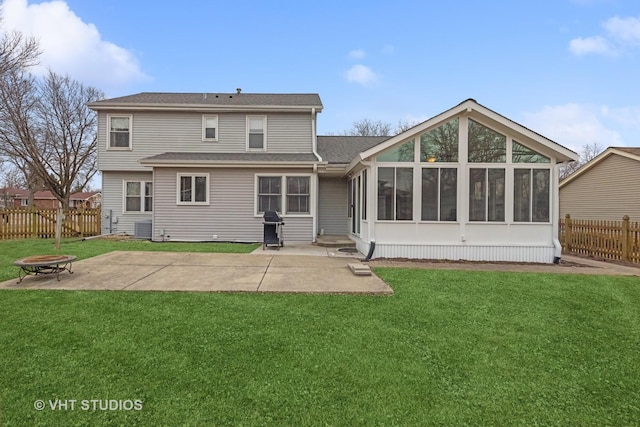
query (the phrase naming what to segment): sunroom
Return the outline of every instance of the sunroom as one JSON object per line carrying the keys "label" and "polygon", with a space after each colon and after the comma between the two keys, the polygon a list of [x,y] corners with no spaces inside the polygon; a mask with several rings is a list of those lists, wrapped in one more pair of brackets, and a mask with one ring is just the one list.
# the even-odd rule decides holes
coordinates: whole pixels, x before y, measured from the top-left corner
{"label": "sunroom", "polygon": [[351,163],[349,171],[349,216],[351,236],[362,253],[369,253],[373,244],[372,258],[405,258],[537,262],[551,263],[557,255],[558,183],[558,164],[575,159],[575,153],[471,100],[467,101],[363,153]]}

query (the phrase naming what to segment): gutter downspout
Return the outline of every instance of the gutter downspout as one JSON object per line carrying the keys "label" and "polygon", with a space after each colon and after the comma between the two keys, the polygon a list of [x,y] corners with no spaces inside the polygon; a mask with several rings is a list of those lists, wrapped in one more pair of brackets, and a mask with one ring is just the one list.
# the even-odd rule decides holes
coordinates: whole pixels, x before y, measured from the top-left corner
{"label": "gutter downspout", "polygon": [[553,205],[552,212],[552,240],[554,248],[554,254],[553,263],[559,264],[562,251],[562,247],[558,237],[559,229],[559,217],[560,213],[559,206],[559,170],[561,163],[556,163],[555,167],[552,169],[553,173],[553,186],[554,192],[552,201]]}
{"label": "gutter downspout", "polygon": [[[312,222],[312,242],[317,243],[318,225],[319,199],[319,188],[318,169],[317,164],[314,164],[313,169],[313,176],[315,191],[315,201],[313,209]],[[321,156],[317,152],[316,118],[317,116],[315,106],[311,108],[312,132],[312,151],[319,162],[323,161]]]}

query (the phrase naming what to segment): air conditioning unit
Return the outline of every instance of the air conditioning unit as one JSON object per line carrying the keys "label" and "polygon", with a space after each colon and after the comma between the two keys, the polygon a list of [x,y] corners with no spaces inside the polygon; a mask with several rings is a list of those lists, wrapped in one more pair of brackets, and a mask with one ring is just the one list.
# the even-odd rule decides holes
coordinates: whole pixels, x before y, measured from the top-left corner
{"label": "air conditioning unit", "polygon": [[134,235],[136,238],[143,239],[152,240],[152,220],[144,220],[142,221],[136,221],[134,224]]}

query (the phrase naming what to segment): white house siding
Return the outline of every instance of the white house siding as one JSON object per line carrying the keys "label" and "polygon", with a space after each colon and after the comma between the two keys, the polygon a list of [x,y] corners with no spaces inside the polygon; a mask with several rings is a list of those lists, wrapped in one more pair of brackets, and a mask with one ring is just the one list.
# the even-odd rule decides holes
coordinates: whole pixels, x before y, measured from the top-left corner
{"label": "white house siding", "polygon": [[[552,224],[486,224],[430,223],[392,223],[376,222],[376,247],[373,258],[398,258],[505,261],[549,263],[553,261]],[[356,237],[357,247],[362,253],[367,253],[370,241]]]}
{"label": "white house siding", "polygon": [[[107,112],[101,111],[99,115],[98,150],[99,169],[103,171],[114,170],[147,170],[138,163],[139,159],[167,152],[218,152],[223,153],[246,152],[246,114],[232,113],[218,113],[218,142],[202,141],[202,113],[158,112],[133,112],[132,143],[132,150],[107,150],[108,133]],[[277,114],[267,114],[267,152],[308,153],[312,151],[312,122],[310,114],[294,113],[281,113]]]}
{"label": "white house siding", "polygon": [[115,172],[105,171],[102,175],[102,234],[119,233],[134,234],[136,221],[147,220],[152,219],[152,212],[137,213],[124,212],[123,204],[124,202],[124,181],[152,181],[153,176],[152,172]]}
{"label": "white house siding", "polygon": [[[302,170],[214,168],[155,168],[155,187],[153,240],[162,240],[163,236],[170,236],[171,241],[220,241],[261,242],[263,238],[263,217],[255,215],[255,175],[260,173],[277,174],[300,174]],[[201,206],[177,205],[177,173],[208,173],[210,180],[209,205]],[[313,220],[311,216],[299,217],[290,215],[284,217],[285,224],[283,230],[285,242],[311,242],[313,238]],[[312,172],[308,168],[304,173]]]}
{"label": "white house siding", "polygon": [[612,154],[570,182],[560,188],[560,214],[563,219],[567,213],[576,219],[620,220],[627,214],[632,221],[640,221],[640,162],[616,154]]}
{"label": "white house siding", "polygon": [[348,233],[349,227],[347,215],[348,209],[347,181],[341,178],[331,178],[319,176],[319,198],[318,229],[323,230],[325,234],[335,234],[340,235]]}

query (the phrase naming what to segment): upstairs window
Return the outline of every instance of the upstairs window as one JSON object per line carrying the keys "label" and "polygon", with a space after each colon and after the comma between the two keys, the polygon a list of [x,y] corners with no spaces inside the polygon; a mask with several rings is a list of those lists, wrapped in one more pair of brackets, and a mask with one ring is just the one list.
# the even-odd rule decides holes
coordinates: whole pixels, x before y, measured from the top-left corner
{"label": "upstairs window", "polygon": [[202,141],[217,141],[218,139],[217,133],[218,129],[218,115],[204,115],[202,119],[203,124],[202,127]]}
{"label": "upstairs window", "polygon": [[108,120],[109,126],[109,149],[131,149],[131,130],[132,116],[109,116]]}
{"label": "upstairs window", "polygon": [[266,150],[266,116],[247,116],[247,150]]}

